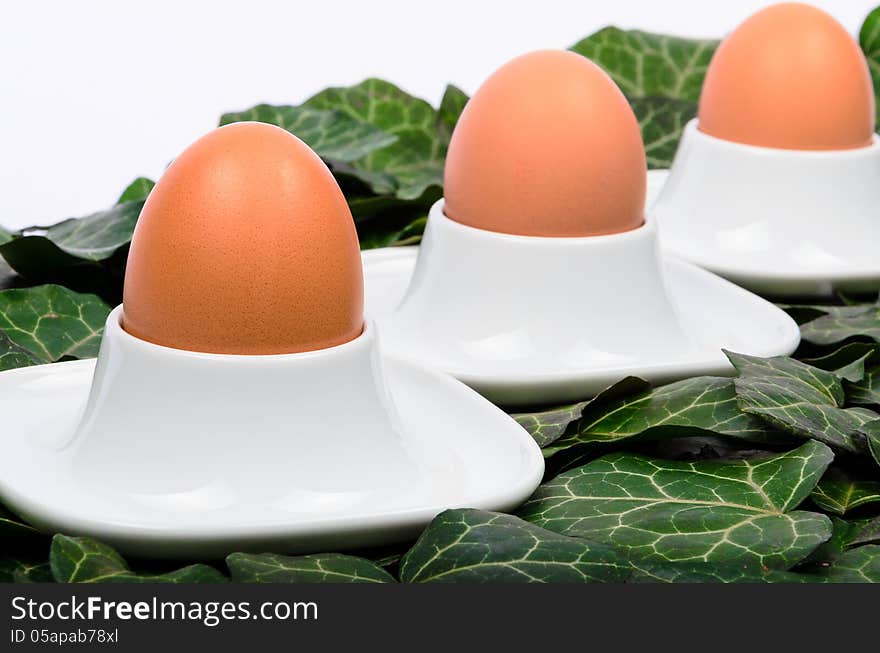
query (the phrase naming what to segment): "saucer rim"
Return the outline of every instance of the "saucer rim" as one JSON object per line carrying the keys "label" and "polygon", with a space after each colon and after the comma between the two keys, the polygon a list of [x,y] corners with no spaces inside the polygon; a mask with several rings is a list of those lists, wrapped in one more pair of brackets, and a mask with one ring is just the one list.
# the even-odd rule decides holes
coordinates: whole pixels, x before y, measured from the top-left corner
{"label": "saucer rim", "polygon": [[[180,558],[192,555],[195,550],[206,556],[219,556],[238,551],[272,550],[279,553],[307,553],[329,548],[310,544],[314,540],[348,537],[354,542],[345,549],[403,541],[414,536],[440,512],[448,508],[469,507],[490,510],[510,510],[525,501],[541,482],[544,472],[544,457],[538,445],[527,431],[499,408],[470,388],[450,376],[403,360],[389,359],[384,363],[388,369],[389,389],[393,401],[399,405],[408,391],[395,386],[395,369],[409,375],[414,372],[432,385],[428,393],[456,393],[459,400],[491,407],[484,429],[490,418],[499,432],[502,427],[511,432],[494,439],[494,444],[514,448],[522,458],[522,466],[514,484],[506,477],[493,488],[475,496],[406,507],[290,521],[276,520],[262,524],[230,525],[226,520],[187,526],[184,518],[161,525],[154,522],[121,521],[116,514],[108,518],[92,514],[80,504],[94,491],[87,488],[70,492],[70,486],[59,482],[52,501],[29,497],[28,487],[10,487],[0,461],[0,498],[8,508],[41,531],[87,535],[108,543],[124,554],[145,555],[155,558]],[[79,375],[90,384],[96,358],[12,369],[0,373],[0,382],[29,375],[35,379],[67,374]],[[41,451],[40,456],[18,456],[15,465],[24,464],[35,473],[26,475],[36,484],[43,483],[46,473],[43,463],[52,455],[63,456],[65,450],[49,451],[35,443],[32,439],[15,447],[19,453]],[[483,464],[492,455],[490,451],[480,462],[461,455],[459,460],[470,469],[470,474],[482,474]],[[7,424],[3,438],[8,442],[17,436],[14,424]],[[455,448],[464,436],[440,441]],[[57,426],[58,430],[72,426],[66,422]],[[14,395],[5,394],[6,400],[14,400]]]}

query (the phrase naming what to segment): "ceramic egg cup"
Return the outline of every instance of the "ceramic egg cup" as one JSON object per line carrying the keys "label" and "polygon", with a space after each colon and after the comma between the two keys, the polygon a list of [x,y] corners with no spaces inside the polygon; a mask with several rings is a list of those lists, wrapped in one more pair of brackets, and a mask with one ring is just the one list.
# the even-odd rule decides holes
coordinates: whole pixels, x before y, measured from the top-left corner
{"label": "ceramic egg cup", "polygon": [[725,141],[700,132],[695,119],[686,126],[674,162],[660,194],[650,211],[659,224],[663,249],[763,294],[779,296],[830,296],[836,290],[859,293],[880,289],[880,257],[877,253],[880,195],[880,138],[864,148],[834,151],[800,151],[751,146]]}
{"label": "ceramic egg cup", "polygon": [[365,299],[369,312],[375,316],[387,354],[449,372],[498,404],[521,406],[578,400],[593,395],[626,375],[636,375],[658,383],[690,376],[734,372],[721,348],[762,356],[792,353],[799,343],[798,327],[784,312],[762,299],[698,267],[659,254],[655,225],[651,219],[635,230],[603,236],[567,238],[530,237],[491,232],[463,225],[444,216],[442,199],[432,207],[421,247],[364,251]]}
{"label": "ceramic egg cup", "polygon": [[155,345],[128,334],[120,325],[121,306],[109,315],[98,361],[86,360],[26,368],[0,373],[0,403],[5,420],[0,468],[0,496],[13,509],[41,530],[94,536],[130,554],[152,557],[215,557],[234,551],[296,552],[349,549],[411,538],[442,509],[461,506],[509,511],[528,497],[543,477],[543,458],[533,439],[504,413],[455,379],[399,361],[380,360],[374,327],[368,323],[362,335],[343,345],[301,354],[244,356],[195,353]]}

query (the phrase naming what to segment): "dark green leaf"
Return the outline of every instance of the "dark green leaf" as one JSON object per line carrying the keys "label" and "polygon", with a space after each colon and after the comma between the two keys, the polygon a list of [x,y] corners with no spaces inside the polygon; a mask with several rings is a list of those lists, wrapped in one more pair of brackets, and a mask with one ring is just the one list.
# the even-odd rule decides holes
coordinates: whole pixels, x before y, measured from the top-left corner
{"label": "dark green leaf", "polygon": [[865,424],[862,428],[866,436],[868,450],[871,456],[879,467],[880,465],[880,420],[875,420]]}
{"label": "dark green leaf", "polygon": [[803,305],[795,304],[777,303],[777,306],[787,312],[798,325],[802,325],[816,318],[826,314],[826,311],[829,307],[825,305]]}
{"label": "dark green leaf", "polygon": [[35,355],[15,343],[4,333],[0,333],[0,371],[39,364],[45,362]]}
{"label": "dark green leaf", "polygon": [[629,570],[623,555],[609,547],[564,536],[542,529],[509,515],[477,510],[447,510],[436,517],[401,561],[400,568],[402,582],[619,582],[625,579]]}
{"label": "dark green leaf", "polygon": [[861,305],[820,307],[827,314],[800,325],[801,335],[806,342],[818,345],[825,345],[837,343],[852,337],[866,337],[880,342],[880,304],[863,304]]}
{"label": "dark green leaf", "polygon": [[826,572],[827,581],[834,583],[880,583],[880,545],[865,545],[850,550],[838,558]]}
{"label": "dark green leaf", "polygon": [[851,540],[860,527],[855,523],[846,521],[838,517],[831,516],[832,533],[829,539],[824,542],[797,565],[797,571],[813,573],[817,571],[822,572],[851,546]]}
{"label": "dark green leaf", "polygon": [[391,193],[402,199],[418,199],[429,187],[442,185],[443,165],[446,147],[438,132],[438,113],[431,105],[404,92],[389,82],[377,79],[369,79],[359,84],[346,88],[328,88],[303,103],[308,107],[341,113],[357,121],[366,123],[398,138],[395,142],[352,162],[343,170],[358,177],[378,194]]}
{"label": "dark green leaf", "polygon": [[220,125],[243,121],[257,121],[278,126],[294,134],[308,145],[322,158],[333,161],[353,161],[361,158],[373,151],[392,144],[397,140],[396,136],[366,122],[358,120],[339,112],[319,109],[305,106],[274,106],[266,104],[261,104],[243,111],[224,114],[220,120]]}
{"label": "dark green leaf", "polygon": [[870,361],[880,350],[877,344],[873,343],[854,342],[846,345],[828,354],[815,358],[802,360],[802,362],[821,369],[833,372],[843,380],[853,383],[862,382],[866,373],[866,366]]}
{"label": "dark green leaf", "polygon": [[45,285],[31,288],[0,290],[0,332],[19,349],[29,354],[40,362],[53,362],[65,357],[85,358],[97,356],[104,325],[110,309],[101,299],[93,295],[79,294],[57,285]]}
{"label": "dark green leaf", "polygon": [[71,218],[48,227],[32,227],[0,237],[0,254],[16,272],[27,278],[43,281],[55,280],[60,273],[65,284],[77,277],[88,278],[93,285],[97,277],[106,286],[115,286],[119,280],[109,278],[110,272],[98,264],[107,264],[115,255],[124,256],[145,199],[155,183],[146,178],[137,178],[129,185],[112,208],[81,218]]}
{"label": "dark green leaf", "polygon": [[858,546],[864,544],[880,544],[880,515],[873,518],[855,521],[851,523],[852,529],[847,533],[846,546]]}
{"label": "dark green leaf", "polygon": [[404,246],[415,245],[420,242],[427,222],[427,218],[418,218],[407,225],[407,226],[393,234],[393,240],[389,241],[389,246]]}
{"label": "dark green leaf", "polygon": [[394,567],[398,565],[404,552],[398,551],[396,552],[388,553],[372,559],[373,563],[384,569]]}
{"label": "dark green leaf", "polygon": [[699,99],[703,81],[709,62],[718,44],[716,40],[694,40],[637,31],[625,31],[615,27],[607,27],[573,45],[570,49],[591,59],[606,71],[628,97],[662,97],[687,100],[695,102]]}
{"label": "dark green leaf", "polygon": [[645,148],[648,169],[669,168],[674,158],[685,124],[696,116],[697,104],[691,101],[654,97],[630,99],[630,103],[639,123]]}
{"label": "dark green leaf", "polygon": [[451,135],[465,105],[469,98],[462,90],[453,85],[448,85],[442,98],[438,111],[438,131],[440,139],[448,144]]}
{"label": "dark green leaf", "polygon": [[412,245],[419,243],[427,221],[427,217],[419,217],[398,228],[394,222],[386,220],[370,222],[366,226],[358,225],[358,231],[361,248],[365,250],[380,247]]}
{"label": "dark green leaf", "polygon": [[38,535],[38,531],[10,512],[0,505],[0,537],[22,536]]}
{"label": "dark green leaf", "polygon": [[803,574],[767,569],[748,564],[720,564],[698,563],[659,564],[646,561],[633,561],[634,570],[628,582],[641,583],[800,583],[821,582],[823,579]]}
{"label": "dark green leaf", "polygon": [[636,437],[645,438],[692,435],[711,432],[756,442],[781,441],[781,437],[775,433],[759,418],[746,414],[739,408],[732,379],[709,377],[695,377],[653,389],[640,388],[637,393],[611,401],[588,404],[576,429],[558,440],[546,452],[551,453],[581,444],[613,443]]}
{"label": "dark green leaf", "polygon": [[0,251],[14,269],[23,274],[29,274],[41,261],[21,261],[21,253],[39,253],[44,259],[51,257],[49,263],[58,267],[82,261],[100,261],[108,258],[121,248],[129,243],[144,200],[123,202],[111,208],[82,218],[69,219],[46,228],[34,227],[23,230],[11,241],[0,247]]}
{"label": "dark green leaf", "polygon": [[862,26],[859,35],[859,42],[867,60],[873,81],[876,102],[877,118],[880,122],[880,6],[869,13]]}
{"label": "dark green leaf", "polygon": [[864,409],[842,409],[844,395],[841,379],[836,374],[807,365],[791,358],[783,357],[761,359],[728,352],[728,357],[740,374],[734,381],[739,404],[743,411],[759,416],[770,424],[800,437],[816,439],[843,451],[862,454],[866,453],[864,425],[880,416]]}
{"label": "dark green leaf", "polygon": [[526,520],[551,530],[625,548],[637,557],[674,562],[725,562],[740,561],[772,568],[788,568],[797,563],[831,535],[831,523],[825,515],[793,510],[812,490],[833,457],[829,448],[812,440],[794,451],[760,460],[676,462],[620,453],[611,454],[564,474],[541,486],[519,512]]}
{"label": "dark green leaf", "polygon": [[115,550],[93,539],[81,537],[70,537],[59,534],[54,536],[50,552],[50,564],[53,577],[57,582],[72,583],[213,583],[224,582],[228,579],[212,567],[203,564],[191,565],[165,574],[139,574],[132,571],[124,560]]}
{"label": "dark green leaf", "polygon": [[587,402],[578,403],[533,413],[522,413],[510,415],[527,430],[541,447],[545,447],[551,444],[561,437],[571,423],[579,419]]}
{"label": "dark green leaf", "polygon": [[117,204],[120,204],[131,201],[145,200],[154,187],[156,183],[147,177],[139,177],[132,182],[123,192],[117,201]]}
{"label": "dark green leaf", "polygon": [[[880,501],[880,480],[848,472],[836,466],[827,471],[811,494],[812,499],[821,509],[842,515],[859,506]],[[880,477],[879,471],[876,477]]]}
{"label": "dark green leaf", "polygon": [[873,351],[865,360],[862,378],[851,382],[845,382],[844,386],[847,403],[861,405],[880,405],[880,345],[874,344]]}
{"label": "dark green leaf", "polygon": [[53,581],[49,564],[45,562],[37,562],[25,561],[9,557],[0,559],[0,582],[7,583],[48,583]]}
{"label": "dark green leaf", "polygon": [[318,583],[326,582],[339,583],[392,583],[396,580],[380,566],[364,558],[334,553],[300,556],[287,556],[272,554],[254,554],[234,553],[225,558],[233,581],[247,583]]}
{"label": "dark green leaf", "polygon": [[[371,196],[349,198],[348,203],[355,222],[358,227],[376,222],[371,218],[380,217],[386,217],[390,215],[400,215],[407,221],[411,220],[415,202],[400,199],[390,195],[369,195]],[[420,212],[425,212],[427,207],[421,208],[414,209]]]}

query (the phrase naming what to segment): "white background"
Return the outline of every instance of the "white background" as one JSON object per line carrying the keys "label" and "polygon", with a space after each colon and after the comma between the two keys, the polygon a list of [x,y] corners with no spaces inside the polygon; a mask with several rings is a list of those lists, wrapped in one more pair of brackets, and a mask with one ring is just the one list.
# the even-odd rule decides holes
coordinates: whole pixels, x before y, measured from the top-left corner
{"label": "white background", "polygon": [[[221,113],[263,103],[297,103],[325,86],[354,84],[369,76],[381,76],[436,104],[447,82],[453,82],[471,94],[496,67],[516,55],[537,48],[565,47],[607,24],[689,36],[719,37],[767,2],[759,0],[724,1],[694,0],[529,0],[434,0],[430,2],[378,0],[238,1],[191,2],[158,0],[37,2],[0,0],[0,223],[10,228],[52,223],[64,218],[83,215],[110,205],[130,180],[139,175],[157,178],[166,164],[188,144],[213,127]],[[834,15],[854,34],[865,16],[880,0],[813,1]]]}

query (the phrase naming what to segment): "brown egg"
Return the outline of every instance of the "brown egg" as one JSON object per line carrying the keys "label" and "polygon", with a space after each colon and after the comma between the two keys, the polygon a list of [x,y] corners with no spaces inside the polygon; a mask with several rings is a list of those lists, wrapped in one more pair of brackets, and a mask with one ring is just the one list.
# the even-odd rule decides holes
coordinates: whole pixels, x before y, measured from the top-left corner
{"label": "brown egg", "polygon": [[190,351],[230,354],[280,354],[317,350],[350,341],[361,333],[363,326],[363,284],[358,239],[347,203],[329,170],[311,149],[290,133],[271,125],[249,122],[220,127],[193,143],[169,166],[150,195],[139,218],[132,241],[125,277],[122,327],[132,335],[157,344]]}
{"label": "brown egg", "polygon": [[863,53],[856,42],[834,18],[819,9],[799,3],[785,3],[771,6],[752,15],[723,41],[710,63],[700,98],[698,128],[707,134],[729,141],[766,147],[801,150],[839,150],[863,147],[872,143],[875,115],[872,81]]}
{"label": "brown egg", "polygon": [[468,102],[453,133],[447,155],[444,180],[445,214],[452,220],[484,230],[529,236],[570,237],[607,234],[634,229],[642,224],[646,189],[646,160],[638,124],[624,96],[609,77],[591,61],[573,52],[548,50],[529,53],[511,61],[492,74]]}

